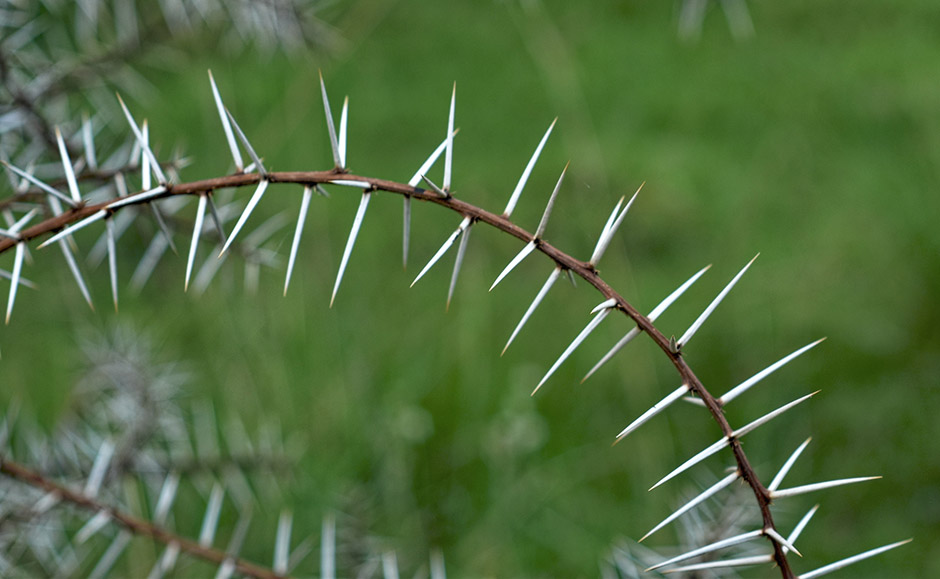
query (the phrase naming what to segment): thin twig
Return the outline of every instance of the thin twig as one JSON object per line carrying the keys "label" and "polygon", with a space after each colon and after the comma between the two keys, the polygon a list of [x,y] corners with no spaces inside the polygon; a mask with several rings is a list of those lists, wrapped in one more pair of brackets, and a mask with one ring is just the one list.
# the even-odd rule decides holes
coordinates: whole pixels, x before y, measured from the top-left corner
{"label": "thin twig", "polygon": [[219,565],[228,562],[244,575],[261,579],[275,579],[283,576],[269,569],[230,555],[223,551],[208,547],[203,547],[196,542],[176,534],[160,526],[126,513],[48,479],[41,474],[9,460],[0,459],[0,472],[32,487],[56,494],[63,500],[76,506],[100,513],[105,513],[115,522],[137,536],[149,536],[165,545],[176,545],[180,550],[193,556]]}

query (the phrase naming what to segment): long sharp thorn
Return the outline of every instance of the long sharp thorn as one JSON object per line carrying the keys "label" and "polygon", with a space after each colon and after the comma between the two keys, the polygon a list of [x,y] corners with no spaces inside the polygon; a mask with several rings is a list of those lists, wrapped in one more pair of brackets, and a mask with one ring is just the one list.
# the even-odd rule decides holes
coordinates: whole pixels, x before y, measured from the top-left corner
{"label": "long sharp thorn", "polygon": [[447,143],[445,153],[445,164],[444,171],[443,190],[449,193],[451,189],[453,158],[453,140],[455,113],[456,89],[456,81],[453,86],[452,99],[450,105],[447,133]]}
{"label": "long sharp thorn", "polygon": [[69,197],[30,174],[18,168],[4,160],[0,161],[6,168],[39,188],[55,198],[62,201],[74,209],[79,205]]}
{"label": "long sharp thorn", "polygon": [[592,255],[597,253],[602,241],[609,231],[610,231],[620,212],[621,207],[626,199],[624,194],[618,201],[605,224],[600,235],[594,251]]}
{"label": "long sharp thorn", "polygon": [[293,238],[286,274],[284,288],[284,296],[286,296],[295,262],[302,233],[313,191],[312,187],[308,185],[304,189],[300,210]]}
{"label": "long sharp thorn", "polygon": [[323,518],[321,537],[321,571],[320,576],[324,579],[335,579],[335,538],[336,530],[335,519],[333,515],[328,515]]}
{"label": "long sharp thorn", "polygon": [[560,276],[562,272],[562,268],[557,265],[547,279],[515,328],[503,349],[500,355],[503,355],[538,306],[543,300],[545,296]]}
{"label": "long sharp thorn", "polygon": [[212,545],[218,525],[219,517],[224,496],[224,490],[220,484],[216,483],[212,489],[203,520],[199,537],[199,545],[206,548]]}
{"label": "long sharp thorn", "polygon": [[[815,395],[818,391],[793,401],[753,421],[747,425],[734,431],[731,436],[725,436],[688,460],[664,477],[649,489],[651,491],[691,467],[721,450],[730,445],[732,439],[737,439],[742,437],[755,429],[804,401]],[[676,395],[675,391],[672,395]]]}
{"label": "long sharp thorn", "polygon": [[59,241],[59,245],[68,266],[81,292],[83,297],[90,308],[94,312],[94,306],[89,291],[73,254],[66,240],[63,239]]}
{"label": "long sharp thorn", "polygon": [[202,230],[206,207],[207,199],[207,194],[200,194],[199,197],[195,220],[187,262],[184,286],[184,292],[188,291],[191,276],[198,245]]}
{"label": "long sharp thorn", "polygon": [[[411,214],[411,197],[407,195],[403,197],[403,269],[407,269],[407,264],[410,244]],[[421,181],[433,165],[444,151],[449,140],[446,137],[435,150],[424,162],[408,182],[411,187],[416,187]],[[441,194],[446,197],[448,195],[432,184],[432,187]],[[456,129],[451,136],[455,136],[460,129]]]}
{"label": "long sharp thorn", "polygon": [[60,231],[48,239],[38,246],[40,250],[50,244],[66,237],[89,225],[106,217],[109,213],[105,210],[100,210],[90,216]]}
{"label": "long sharp thorn", "polygon": [[615,442],[618,442],[627,436],[642,425],[647,421],[662,411],[689,391],[689,387],[685,383],[653,406],[636,419],[616,436]]}
{"label": "long sharp thorn", "polygon": [[616,307],[618,303],[616,298],[610,298],[609,299],[594,307],[590,312],[591,316],[603,310]]}
{"label": "long sharp thorn", "polygon": [[758,253],[755,257],[751,259],[725,287],[688,329],[677,342],[678,346],[684,346],[692,337],[739,280],[760,254]]}
{"label": "long sharp thorn", "polygon": [[93,170],[97,170],[98,166],[95,148],[93,138],[93,131],[91,121],[87,115],[83,115],[82,132],[82,137],[86,163],[89,169]]}
{"label": "long sharp thorn", "polygon": [[671,305],[711,267],[711,263],[697,272],[679,287],[670,294],[652,310],[648,316],[650,321],[654,321],[665,312],[667,308]]}
{"label": "long sharp thorn", "polygon": [[372,184],[367,181],[360,180],[340,179],[334,179],[328,182],[331,184],[352,187],[360,189],[370,189],[373,187]]}
{"label": "long sharp thorn", "polygon": [[557,196],[559,192],[569,165],[567,163],[559,178],[547,204],[535,234],[535,239],[540,239],[544,233]]}
{"label": "long sharp thorn", "polygon": [[709,498],[730,485],[740,477],[739,473],[736,469],[735,471],[719,481],[688,502],[657,525],[637,542],[641,542],[682,515]]}
{"label": "long sharp thorn", "polygon": [[689,573],[695,571],[757,565],[774,562],[773,554],[767,554],[765,555],[759,555],[729,559],[724,559],[670,568],[662,571],[663,574],[682,573]]}
{"label": "long sharp thorn", "polygon": [[112,218],[105,221],[107,236],[107,242],[109,269],[112,293],[115,310],[118,311],[118,291],[117,272],[116,251],[114,229],[114,224]]}
{"label": "long sharp thorn", "polygon": [[66,178],[72,201],[77,204],[82,202],[71,160],[68,153],[66,145],[60,131],[59,127],[55,127],[55,133],[60,154]]}
{"label": "long sharp thorn", "polygon": [[647,572],[708,553],[727,547],[743,543],[763,535],[763,530],[757,530],[737,535],[685,553],[662,562],[646,569]]}
{"label": "long sharp thorn", "polygon": [[345,169],[346,165],[347,128],[348,118],[348,104],[349,100],[346,96],[341,113],[339,132],[338,143],[340,161],[341,165],[340,168]]}
{"label": "long sharp thorn", "polygon": [[[152,177],[151,172],[149,158],[145,151],[141,154],[141,175],[142,189],[147,190],[151,188],[151,181]],[[144,118],[141,128],[141,132],[144,146],[149,148],[149,130],[148,121]]]}
{"label": "long sharp thorn", "polygon": [[127,120],[135,136],[143,151],[148,157],[152,166],[152,170],[157,176],[159,184],[166,184],[167,180],[153,152],[147,143],[140,129],[120,95],[118,93],[117,97]]}
{"label": "long sharp thorn", "polygon": [[446,252],[453,244],[457,237],[467,229],[471,223],[471,218],[466,216],[456,230],[451,234],[440,248],[420,272],[412,283],[412,288]]}
{"label": "long sharp thorn", "polygon": [[774,541],[786,549],[791,550],[800,557],[803,555],[796,548],[791,541],[789,541],[783,537],[772,527],[764,528],[764,533]]}
{"label": "long sharp thorn", "polygon": [[92,498],[97,496],[105,476],[109,469],[110,462],[114,455],[115,446],[109,437],[103,441],[96,455],[83,489],[83,494]]}
{"label": "long sharp thorn", "polygon": [[557,117],[550,125],[545,133],[527,164],[521,176],[514,189],[503,213],[503,216],[508,219],[511,215],[538,159],[557,121]]}
{"label": "long sharp thorn", "polygon": [[220,240],[224,243],[226,238],[221,217],[212,196],[212,192],[208,192],[207,197],[209,209]]}
{"label": "long sharp thorn", "polygon": [[149,203],[148,205],[160,230],[166,239],[169,246],[174,254],[178,254],[178,252],[174,242],[172,234],[169,229],[161,212],[155,203]]}
{"label": "long sharp thorn", "polygon": [[292,523],[292,514],[288,511],[283,511],[279,519],[275,545],[275,552],[273,570],[276,574],[287,575],[290,544],[290,539]]}
{"label": "long sharp thorn", "polygon": [[820,504],[817,504],[808,511],[799,522],[791,533],[787,538],[789,543],[795,543],[798,538],[810,521],[818,509]]}
{"label": "long sharp thorn", "polygon": [[914,539],[909,539],[901,541],[870,550],[819,568],[813,571],[800,575],[798,579],[812,579],[829,573],[855,563],[911,542]]}
{"label": "long sharp thorn", "polygon": [[641,331],[638,327],[634,327],[606,353],[604,357],[596,363],[586,375],[582,378],[581,383],[583,383],[612,358],[624,347],[639,335],[640,335]]}
{"label": "long sharp thorn", "polygon": [[819,391],[818,390],[809,394],[805,395],[770,412],[733,432],[732,436],[736,438],[740,438],[792,408],[798,405],[816,395]]}
{"label": "long sharp thorn", "polygon": [[411,215],[411,197],[406,195],[403,198],[403,230],[402,253],[402,260],[403,270],[407,269],[407,265],[410,241]]}
{"label": "long sharp thorn", "polygon": [[76,533],[74,537],[75,543],[80,545],[84,543],[102,529],[105,525],[111,521],[111,515],[105,511],[99,511],[96,515],[87,521]]}
{"label": "long sharp thorn", "polygon": [[38,208],[34,208],[27,213],[22,217],[10,226],[9,232],[16,234],[21,230],[35,217],[39,210]]}
{"label": "long sharp thorn", "polygon": [[[204,261],[199,271],[197,271],[193,283],[196,295],[200,295],[205,292],[209,284],[228,257],[228,254],[221,254],[221,257],[210,257]],[[220,247],[217,245],[213,252]]]}
{"label": "long sharp thorn", "polygon": [[8,301],[6,314],[5,323],[9,324],[10,319],[15,301],[16,294],[20,281],[21,271],[25,253],[25,245],[21,242],[16,244],[15,249],[15,258],[14,265],[11,277],[11,284]]}
{"label": "long sharp thorn", "polygon": [[338,140],[325,85],[321,71],[319,75],[320,81],[321,92],[327,123],[334,162],[336,168],[343,169],[343,161],[340,155]]}
{"label": "long sharp thorn", "polygon": [[444,198],[448,198],[450,195],[446,190],[439,187],[434,183],[425,175],[421,175],[421,179],[434,191]]}
{"label": "long sharp thorn", "polygon": [[444,557],[440,549],[435,549],[430,556],[430,579],[446,579],[446,573]]}
{"label": "long sharp thorn", "polygon": [[394,551],[385,551],[381,557],[382,563],[383,579],[399,579],[397,560],[396,555]]}
{"label": "long sharp thorn", "polygon": [[371,195],[370,191],[363,192],[363,194],[346,244],[334,285],[330,303],[331,308],[339,288],[350,256],[355,243],[365,214],[368,206]]}
{"label": "long sharp thorn", "polygon": [[778,489],[783,479],[788,473],[795,462],[805,449],[811,440],[811,436],[798,446],[798,447],[789,457],[768,486],[767,489],[772,492]]}
{"label": "long sharp thorn", "polygon": [[226,139],[236,168],[236,172],[241,173],[244,169],[244,163],[236,142],[228,117],[219,92],[213,76],[211,70],[208,73],[216,107],[221,120]]}
{"label": "long sharp thorn", "polygon": [[[32,281],[26,278],[21,276],[19,280],[19,284],[30,289],[37,290],[38,286]],[[5,270],[0,269],[0,277],[12,280],[13,276],[12,273]],[[2,437],[0,437],[0,441],[2,441]]]}
{"label": "long sharp thorn", "polygon": [[225,254],[227,250],[245,223],[264,193],[268,185],[267,179],[262,179],[241,215],[232,232],[227,238],[219,255],[220,257]]}
{"label": "long sharp thorn", "polygon": [[465,255],[471,229],[469,225],[463,232],[459,246],[449,286],[445,311],[449,311],[449,308],[459,274]]}
{"label": "long sharp thorn", "polygon": [[612,310],[612,303],[610,306],[611,299],[602,304],[602,308],[576,338],[572,342],[560,356],[534,389],[531,395],[534,395],[548,379],[573,352],[598,326],[609,314]]}
{"label": "long sharp thorn", "polygon": [[612,222],[608,219],[608,225],[606,226],[599,239],[589,263],[596,266],[600,259],[606,251],[610,244],[614,235],[621,224],[645,183],[644,182],[637,190],[623,209]]}
{"label": "long sharp thorn", "polygon": [[880,476],[869,476],[867,477],[856,477],[803,485],[786,489],[776,490],[771,491],[771,498],[774,499],[799,495],[829,488],[873,480],[883,478]]}
{"label": "long sharp thorn", "polygon": [[773,364],[727,392],[718,398],[719,405],[724,405],[746,391],[761,380],[788,363],[825,340],[825,337],[811,343],[797,350]]}
{"label": "long sharp thorn", "polygon": [[106,206],[107,209],[112,210],[133,204],[141,203],[160,196],[166,191],[166,187],[162,185],[157,187],[137,194],[131,195],[115,201]]}
{"label": "long sharp thorn", "polygon": [[513,270],[516,266],[536,249],[536,245],[535,241],[531,241],[523,247],[523,248],[508,264],[497,277],[491,286],[488,291],[492,291],[502,280],[505,276]]}
{"label": "long sharp thorn", "polygon": [[648,490],[651,491],[688,469],[730,445],[731,439],[727,437],[723,437],[679,466],[661,479]]}
{"label": "long sharp thorn", "polygon": [[408,182],[411,187],[416,187],[423,177],[430,169],[447,147],[448,140],[454,136],[459,132],[459,129],[455,129],[451,135],[443,140],[441,143],[424,162]]}
{"label": "long sharp thorn", "polygon": [[257,170],[262,176],[266,176],[267,172],[260,158],[257,154],[244,133],[234,118],[230,111],[226,108],[226,113],[239,139],[251,158]]}

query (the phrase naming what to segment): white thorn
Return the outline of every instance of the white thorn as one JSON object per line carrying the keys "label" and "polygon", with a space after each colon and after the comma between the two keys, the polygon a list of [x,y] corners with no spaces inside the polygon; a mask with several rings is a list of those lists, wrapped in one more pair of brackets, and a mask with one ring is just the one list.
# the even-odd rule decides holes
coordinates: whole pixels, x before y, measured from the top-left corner
{"label": "white thorn", "polygon": [[557,280],[562,272],[562,268],[557,265],[547,279],[515,328],[503,349],[500,355],[503,355],[530,317],[534,311],[542,301],[547,293]]}
{"label": "white thorn", "polygon": [[610,313],[612,307],[616,304],[616,300],[607,300],[599,306],[600,310],[591,321],[571,343],[556,361],[534,389],[531,395],[534,395],[548,379],[573,352],[598,326]]}
{"label": "white thorn", "polygon": [[735,471],[723,478],[691,500],[670,515],[642,537],[638,542],[642,542],[651,535],[693,508],[733,483],[736,480],[741,476],[736,469]]}
{"label": "white thorn", "polygon": [[797,350],[773,364],[727,392],[718,398],[719,405],[724,405],[743,393],[764,378],[820,343],[826,339],[822,338],[807,345]]}
{"label": "white thorn", "polygon": [[867,551],[851,557],[846,558],[828,565],[819,568],[813,571],[800,575],[797,579],[812,579],[829,573],[860,561],[877,555],[908,543],[914,539],[908,539]]}
{"label": "white thorn", "polygon": [[445,156],[445,162],[443,186],[443,191],[450,192],[451,188],[453,157],[453,140],[455,113],[456,91],[456,81],[453,87],[452,98],[449,111],[447,135],[447,142]]}
{"label": "white thorn", "polygon": [[678,346],[683,346],[689,341],[704,322],[721,302],[760,254],[758,253],[755,257],[751,259],[725,287],[688,329],[677,342]]}
{"label": "white thorn", "polygon": [[77,204],[81,202],[81,198],[73,168],[64,140],[58,127],[55,127],[55,133],[65,174],[72,200]]}
{"label": "white thorn", "polygon": [[137,140],[143,151],[148,157],[152,165],[152,171],[156,174],[160,184],[166,184],[167,180],[153,152],[147,143],[140,129],[120,95],[118,93],[117,98],[128,122]]}
{"label": "white thorn", "polygon": [[774,491],[778,489],[783,479],[792,467],[795,462],[808,445],[811,440],[811,436],[799,445],[795,451],[789,457],[770,483],[767,488],[770,491]]}
{"label": "white thorn", "polygon": [[340,162],[341,163],[340,168],[345,169],[346,165],[347,128],[348,118],[348,104],[349,100],[346,96],[341,113],[338,143]]}
{"label": "white thorn", "polygon": [[881,479],[881,476],[870,476],[866,477],[858,477],[834,480],[823,482],[803,485],[786,489],[772,491],[770,494],[772,499],[788,497],[840,486],[873,480]]}
{"label": "white thorn", "polygon": [[228,237],[219,255],[220,257],[225,254],[230,245],[232,244],[235,238],[242,228],[253,210],[264,194],[269,182],[265,179],[262,179],[259,184],[241,215],[232,232]]}
{"label": "white thorn", "polygon": [[549,126],[530,159],[514,189],[502,215],[508,219],[511,215],[538,159],[557,121],[557,117]]}
{"label": "white thorn", "polygon": [[308,184],[304,189],[301,205],[291,247],[285,280],[284,289],[284,295],[286,296],[296,258],[301,237],[313,190]]}
{"label": "white thorn", "polygon": [[497,277],[490,287],[488,291],[492,291],[502,280],[510,272],[524,259],[535,250],[536,246],[535,241],[531,241],[523,247],[523,248],[508,264]]}
{"label": "white thorn", "polygon": [[445,311],[449,310],[449,306],[451,302],[459,274],[465,255],[471,229],[471,226],[468,225],[463,232],[458,249],[448,291],[447,302],[446,301]]}
{"label": "white thorn", "polygon": [[342,159],[340,155],[339,146],[337,139],[336,131],[322,74],[320,71],[320,80],[321,92],[328,128],[334,163],[337,168],[343,168]]}
{"label": "white thorn", "polygon": [[456,230],[446,239],[444,243],[431,259],[420,272],[411,284],[412,288],[429,270],[446,252],[453,244],[457,237],[467,229],[471,223],[471,218],[466,216]]}
{"label": "white thorn", "polygon": [[184,292],[188,290],[192,271],[199,241],[202,231],[207,200],[207,194],[200,194],[199,196],[195,221],[192,234],[190,250],[188,255],[184,285]]}
{"label": "white thorn", "polygon": [[363,193],[344,251],[334,285],[330,303],[331,308],[339,288],[346,267],[352,250],[357,238],[371,195],[370,190]]}
{"label": "white thorn", "polygon": [[219,92],[213,76],[211,70],[208,73],[215,103],[223,128],[230,151],[235,165],[236,171],[240,173],[244,170],[244,164],[243,159],[239,150],[224,106]]}
{"label": "white thorn", "polygon": [[704,554],[718,550],[727,547],[743,543],[763,535],[763,530],[757,530],[737,535],[685,553],[653,566],[646,569],[647,572]]}
{"label": "white thorn", "polygon": [[557,196],[558,194],[568,168],[568,164],[566,164],[557,182],[544,211],[542,217],[535,233],[535,238],[540,239],[544,233]]}
{"label": "white thorn", "polygon": [[689,391],[689,387],[684,384],[655,404],[620,432],[616,437],[616,442],[623,439],[650,419],[662,411]]}

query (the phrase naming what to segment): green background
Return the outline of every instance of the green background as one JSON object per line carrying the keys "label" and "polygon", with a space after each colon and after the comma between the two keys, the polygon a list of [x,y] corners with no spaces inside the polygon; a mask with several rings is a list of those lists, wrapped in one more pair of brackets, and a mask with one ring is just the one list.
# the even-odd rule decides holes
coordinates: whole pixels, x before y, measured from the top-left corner
{"label": "green background", "polygon": [[[713,269],[657,322],[663,333],[679,335],[732,276],[758,251],[761,257],[686,348],[686,358],[709,389],[718,394],[808,342],[827,335],[828,340],[728,407],[730,424],[738,425],[817,388],[822,394],[746,438],[746,452],[765,481],[807,435],[814,438],[784,486],[878,473],[885,479],[785,501],[776,510],[785,531],[817,500],[823,506],[798,543],[805,558],[790,557],[797,572],[909,536],[914,543],[843,572],[843,576],[940,576],[940,461],[938,457],[940,217],[940,6],[934,2],[749,2],[757,35],[737,43],[719,9],[708,10],[698,42],[677,39],[675,6],[668,2],[366,2],[334,5],[321,15],[345,40],[337,50],[290,56],[248,50],[231,56],[195,40],[182,44],[185,66],[148,59],[135,64],[153,86],[151,98],[132,103],[164,153],[180,143],[195,162],[181,173],[185,181],[224,174],[231,166],[204,70],[211,67],[228,106],[272,170],[318,170],[332,165],[316,77],[321,68],[337,115],[343,94],[350,97],[348,166],[355,173],[405,182],[444,135],[451,84],[457,82],[457,126],[453,184],[458,198],[500,212],[546,126],[560,118],[513,218],[532,231],[564,163],[572,162],[546,235],[549,242],[585,260],[615,201],[647,183],[599,267],[604,278],[645,312],[699,268],[713,262]],[[714,422],[697,407],[677,405],[614,448],[609,445],[620,429],[679,384],[665,357],[641,338],[583,385],[578,380],[630,325],[613,315],[532,398],[528,393],[587,320],[600,297],[585,285],[558,284],[503,358],[498,352],[552,267],[538,255],[530,258],[489,294],[489,284],[519,248],[519,242],[477,225],[450,311],[444,310],[452,253],[410,290],[412,278],[460,220],[437,206],[415,205],[409,271],[401,270],[401,200],[385,193],[374,197],[334,307],[328,308],[334,277],[358,200],[356,190],[333,187],[331,199],[314,198],[290,293],[282,298],[283,271],[264,271],[256,296],[242,291],[240,265],[223,274],[201,298],[183,294],[184,255],[164,262],[142,294],[122,293],[120,315],[110,311],[106,268],[90,276],[98,312],[85,308],[57,254],[34,253],[37,262],[24,273],[43,285],[41,293],[21,292],[11,325],[2,333],[3,400],[18,397],[49,426],[67,405],[80,361],[75,334],[84,328],[127,324],[161,343],[166,357],[183,361],[192,374],[187,393],[254,423],[273,417],[305,450],[287,486],[298,535],[317,535],[323,513],[337,512],[345,565],[356,563],[356,544],[394,549],[408,575],[440,546],[452,576],[593,576],[616,540],[640,537],[695,489],[711,483],[732,460],[725,453],[649,494],[651,483],[720,436]],[[273,185],[249,223],[286,210],[290,224],[278,234],[286,257],[301,188]],[[125,286],[143,247],[129,241],[121,247],[120,277]],[[670,528],[647,541],[666,552],[677,540]],[[245,556],[267,561],[271,550],[259,544]],[[88,248],[98,231],[77,239]],[[187,248],[188,231],[175,240]]]}

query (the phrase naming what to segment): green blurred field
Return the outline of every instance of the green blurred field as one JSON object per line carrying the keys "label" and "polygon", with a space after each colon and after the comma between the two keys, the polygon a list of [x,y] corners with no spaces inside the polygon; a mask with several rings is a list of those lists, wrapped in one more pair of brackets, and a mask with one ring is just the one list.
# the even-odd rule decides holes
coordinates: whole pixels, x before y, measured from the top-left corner
{"label": "green blurred field", "polygon": [[[673,3],[607,2],[440,3],[364,0],[324,13],[348,42],[334,55],[225,57],[193,43],[187,68],[140,63],[155,91],[152,101],[133,105],[150,119],[155,143],[183,145],[196,162],[182,174],[190,181],[230,170],[204,70],[212,68],[227,103],[271,169],[327,169],[332,164],[317,83],[321,68],[335,106],[350,95],[349,166],[356,173],[405,181],[444,135],[450,87],[457,81],[456,196],[499,212],[540,137],[555,116],[559,122],[513,218],[533,230],[561,168],[572,162],[546,238],[585,259],[616,199],[647,183],[600,268],[610,283],[645,311],[704,264],[713,269],[661,319],[659,327],[678,336],[747,259],[761,251],[756,264],[690,344],[685,354],[708,388],[719,393],[813,339],[829,336],[823,345],[771,378],[727,409],[732,424],[741,424],[809,391],[823,389],[819,397],[745,439],[748,454],[767,479],[804,438],[814,440],[788,479],[790,484],[882,473],[884,480],[796,499],[777,510],[786,530],[817,500],[823,507],[801,539],[797,573],[866,549],[913,536],[915,543],[842,572],[845,577],[940,577],[940,477],[939,440],[940,210],[940,5],[932,2],[749,2],[757,34],[751,41],[734,42],[720,10],[708,12],[699,42],[678,41]],[[183,360],[192,372],[191,394],[252,420],[274,416],[306,449],[290,486],[297,529],[316,536],[324,512],[339,511],[340,523],[397,552],[403,570],[417,569],[432,546],[442,547],[451,576],[593,576],[615,539],[640,537],[673,508],[681,494],[710,481],[731,461],[726,455],[650,494],[646,488],[719,435],[716,426],[696,407],[674,408],[613,449],[609,443],[622,427],[678,384],[666,360],[641,339],[584,385],[578,380],[629,326],[622,318],[605,322],[533,399],[528,393],[586,321],[600,299],[585,286],[558,285],[505,356],[498,352],[552,267],[532,257],[490,294],[486,288],[519,248],[515,241],[476,227],[450,312],[444,312],[452,255],[410,290],[413,277],[460,219],[433,206],[416,205],[409,271],[401,268],[401,201],[383,194],[374,198],[334,307],[328,308],[333,281],[359,194],[335,187],[330,199],[314,199],[291,292],[282,298],[283,271],[264,272],[258,295],[245,295],[237,267],[198,300],[182,292],[185,257],[167,260],[142,295],[122,294],[120,315],[110,312],[106,270],[91,278],[99,313],[87,312],[59,260],[39,252],[26,274],[43,284],[42,294],[23,293],[2,340],[3,401],[18,395],[49,426],[66,403],[80,361],[74,333],[86,327],[129,324],[163,343],[167,358]],[[281,252],[287,254],[300,191],[273,186],[253,219],[287,210]],[[142,247],[123,246],[120,269],[125,284]],[[652,537],[653,547],[673,545],[674,530]]]}

